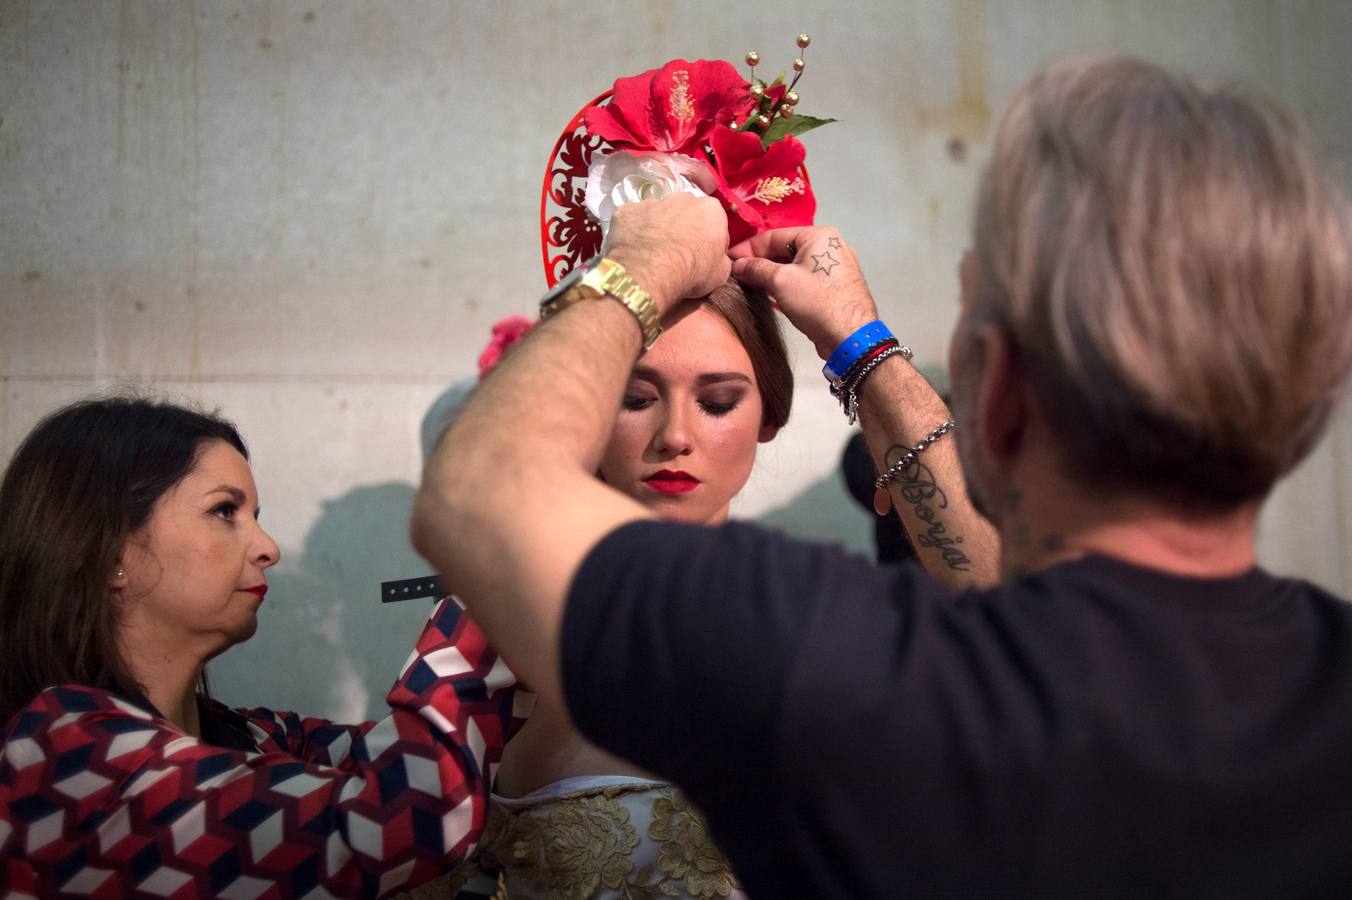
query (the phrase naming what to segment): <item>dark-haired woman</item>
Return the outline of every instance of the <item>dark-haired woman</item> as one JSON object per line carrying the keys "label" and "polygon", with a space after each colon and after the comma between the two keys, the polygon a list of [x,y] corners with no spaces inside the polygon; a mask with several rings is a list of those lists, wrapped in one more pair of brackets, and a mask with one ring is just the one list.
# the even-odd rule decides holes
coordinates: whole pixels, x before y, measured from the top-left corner
{"label": "dark-haired woman", "polygon": [[426,880],[463,858],[477,839],[485,818],[488,768],[498,760],[511,720],[514,680],[453,601],[438,606],[389,698],[392,714],[381,722],[350,726],[261,709],[233,711],[199,693],[206,661],[253,634],[279,548],[258,523],[259,502],[244,443],[229,422],[170,404],[122,397],[76,403],[43,420],[18,449],[0,485],[0,718],[5,722],[0,757],[0,885],[13,894],[228,896],[376,895]]}

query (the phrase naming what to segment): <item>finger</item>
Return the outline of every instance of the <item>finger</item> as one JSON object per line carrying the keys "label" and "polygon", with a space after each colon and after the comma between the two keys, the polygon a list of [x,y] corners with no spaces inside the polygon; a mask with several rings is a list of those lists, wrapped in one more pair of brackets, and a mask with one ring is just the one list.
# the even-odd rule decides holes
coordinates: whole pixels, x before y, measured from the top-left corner
{"label": "finger", "polygon": [[744,257],[733,260],[731,274],[741,283],[773,294],[772,286],[781,282],[781,272],[789,266],[758,257]]}
{"label": "finger", "polygon": [[754,257],[765,259],[791,260],[797,254],[789,252],[805,245],[810,234],[816,230],[815,226],[796,226],[776,229],[760,233],[739,243],[730,249],[730,256],[735,259]]}
{"label": "finger", "polygon": [[706,163],[702,163],[686,173],[686,177],[709,196],[714,196],[717,191],[717,180],[711,168]]}
{"label": "finger", "polygon": [[726,283],[730,275],[731,261],[724,255],[719,263],[715,263],[705,281],[695,289],[695,296],[705,296]]}

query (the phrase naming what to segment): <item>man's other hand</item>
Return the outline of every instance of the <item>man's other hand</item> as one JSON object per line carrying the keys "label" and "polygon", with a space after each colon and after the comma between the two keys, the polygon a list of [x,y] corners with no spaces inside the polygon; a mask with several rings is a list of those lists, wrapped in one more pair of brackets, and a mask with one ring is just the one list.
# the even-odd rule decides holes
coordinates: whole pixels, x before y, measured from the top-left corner
{"label": "man's other hand", "polygon": [[857,256],[833,227],[804,226],[777,229],[759,234],[732,247],[729,252],[734,259],[732,273],[740,282],[763,289],[774,299],[790,322],[811,341],[822,359],[827,360],[841,342],[861,326],[877,318],[876,306],[860,269]]}

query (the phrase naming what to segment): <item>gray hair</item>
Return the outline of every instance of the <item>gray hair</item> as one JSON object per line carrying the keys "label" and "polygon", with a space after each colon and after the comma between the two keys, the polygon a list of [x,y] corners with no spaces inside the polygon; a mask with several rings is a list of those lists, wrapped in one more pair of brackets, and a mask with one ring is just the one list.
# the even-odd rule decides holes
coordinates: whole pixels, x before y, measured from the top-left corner
{"label": "gray hair", "polygon": [[979,282],[966,338],[982,323],[997,322],[1009,333],[1058,434],[1068,475],[1106,490],[1142,491],[1180,503],[1220,509],[1262,496],[1311,449],[1326,424],[1352,362],[1352,249],[1347,208],[1322,172],[1307,136],[1276,103],[1230,89],[1209,91],[1139,59],[1115,58],[1058,64],[1039,75],[1017,96],[999,126],[992,159],[980,188],[975,237]]}

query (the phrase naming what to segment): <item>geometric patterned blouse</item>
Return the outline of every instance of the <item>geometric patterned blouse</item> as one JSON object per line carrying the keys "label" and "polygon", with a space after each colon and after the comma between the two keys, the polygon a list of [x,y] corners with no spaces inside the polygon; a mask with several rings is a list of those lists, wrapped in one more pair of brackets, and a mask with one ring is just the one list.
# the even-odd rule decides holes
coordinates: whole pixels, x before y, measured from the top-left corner
{"label": "geometric patterned blouse", "polygon": [[392,713],[382,721],[350,726],[263,709],[231,711],[217,703],[202,705],[204,740],[188,736],[140,702],[78,685],[49,687],[6,724],[0,751],[0,896],[45,897],[56,895],[255,898],[376,896],[431,880],[470,855],[486,823],[490,785],[506,740],[524,720],[533,701],[453,599],[439,603],[387,699]]}

